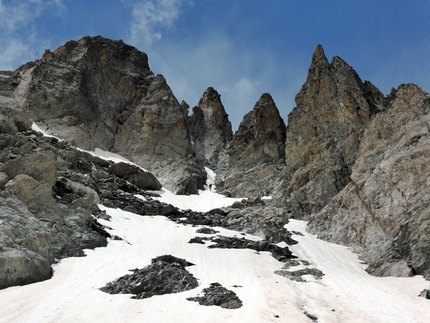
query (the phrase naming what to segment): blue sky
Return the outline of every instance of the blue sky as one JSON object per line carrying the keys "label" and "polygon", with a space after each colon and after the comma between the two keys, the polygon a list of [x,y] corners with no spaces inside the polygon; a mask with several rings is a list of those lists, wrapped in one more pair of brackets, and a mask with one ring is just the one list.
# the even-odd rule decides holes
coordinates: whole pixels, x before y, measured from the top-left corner
{"label": "blue sky", "polygon": [[191,107],[195,105],[207,87],[212,86],[218,91],[235,130],[246,113],[250,111],[262,93],[267,92],[272,95],[284,119],[295,105],[294,98],[305,80],[313,51],[318,44],[322,44],[328,58],[339,56],[354,68],[363,80],[370,80],[385,94],[402,83],[416,83],[426,91],[430,91],[430,2],[426,0],[403,1],[391,0],[372,1],[322,0],[99,0],[0,0],[0,69],[5,70],[13,69],[28,61],[40,58],[47,47],[52,50],[68,40],[81,38],[86,35],[101,35],[108,38],[121,39],[148,54],[150,66],[154,73],[164,75],[179,101],[186,100]]}

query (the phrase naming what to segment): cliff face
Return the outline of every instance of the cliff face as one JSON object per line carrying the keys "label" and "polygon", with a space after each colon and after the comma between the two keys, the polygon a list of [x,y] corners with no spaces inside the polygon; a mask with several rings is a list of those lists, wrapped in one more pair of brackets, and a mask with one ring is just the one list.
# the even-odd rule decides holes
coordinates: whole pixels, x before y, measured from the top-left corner
{"label": "cliff face", "polygon": [[428,243],[430,239],[430,226],[429,189],[430,165],[429,161],[430,97],[415,85],[409,84],[401,86],[390,94],[387,110],[377,115],[366,127],[358,147],[358,157],[352,169],[351,181],[321,212],[313,216],[308,227],[321,238],[354,247],[370,265],[369,272],[378,275],[402,275],[423,274],[430,279],[430,249]]}
{"label": "cliff face", "polygon": [[376,112],[384,109],[383,102],[384,96],[369,82],[362,82],[356,72],[339,57],[334,57],[330,64],[327,59],[321,46],[318,46],[313,55],[307,78],[296,98],[297,107],[289,114],[285,146],[286,152],[286,176],[288,180],[283,189],[276,197],[286,203],[292,214],[302,217],[319,211],[344,187],[348,184],[352,166],[356,160],[360,138],[363,129]]}
{"label": "cliff face", "polygon": [[[202,187],[206,176],[203,167],[194,162],[195,151],[192,145],[186,122],[186,115],[162,75],[155,76],[149,68],[147,55],[120,41],[109,40],[101,37],[85,37],[78,41],[71,41],[58,48],[53,52],[46,51],[42,59],[22,66],[19,70],[19,83],[14,93],[14,97],[23,110],[28,112],[29,119],[36,122],[49,132],[69,141],[80,148],[92,150],[98,148],[118,153],[159,175],[165,186],[178,193],[196,193],[198,187]],[[163,176],[169,172],[169,181]]]}
{"label": "cliff face", "polygon": [[194,143],[197,154],[201,161],[208,164],[212,168],[216,167],[219,157],[220,152],[224,149],[229,141],[231,141],[233,135],[232,131],[232,127],[227,114],[221,101],[219,93],[210,86],[204,93],[197,106],[193,108],[192,114],[188,119],[191,136]]}
{"label": "cliff face", "polygon": [[256,102],[252,111],[245,115],[237,131],[221,156],[218,168],[220,176],[217,185],[221,190],[226,191],[236,196],[260,196],[272,194],[284,162],[285,162],[285,139],[286,127],[271,96],[266,93],[261,96],[258,102]]}

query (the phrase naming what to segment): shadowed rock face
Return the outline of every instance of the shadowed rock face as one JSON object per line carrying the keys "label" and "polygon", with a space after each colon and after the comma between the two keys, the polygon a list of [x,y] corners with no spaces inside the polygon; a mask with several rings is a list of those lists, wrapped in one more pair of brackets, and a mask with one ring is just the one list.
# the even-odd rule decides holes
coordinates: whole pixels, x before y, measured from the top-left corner
{"label": "shadowed rock face", "polygon": [[270,94],[264,93],[255,105],[252,111],[245,116],[233,138],[222,155],[219,162],[220,179],[217,184],[222,190],[227,191],[236,196],[261,196],[270,194],[279,175],[279,170],[282,166],[285,160],[285,141],[286,127]]}
{"label": "shadowed rock face", "polygon": [[204,93],[197,106],[193,108],[193,113],[188,119],[191,136],[196,148],[197,155],[202,161],[207,163],[212,168],[216,167],[221,150],[225,148],[226,144],[231,140],[233,135],[232,131],[232,127],[221,101],[220,96],[217,91],[210,86]]}
{"label": "shadowed rock face", "polygon": [[383,95],[369,82],[363,83],[355,71],[339,57],[334,57],[332,63],[329,63],[320,44],[314,52],[307,79],[296,97],[297,107],[291,112],[289,116],[285,147],[286,151],[286,182],[285,187],[277,197],[285,202],[293,214],[302,217],[319,211],[344,187],[348,184],[352,166],[356,160],[362,130],[376,112],[383,109]]}

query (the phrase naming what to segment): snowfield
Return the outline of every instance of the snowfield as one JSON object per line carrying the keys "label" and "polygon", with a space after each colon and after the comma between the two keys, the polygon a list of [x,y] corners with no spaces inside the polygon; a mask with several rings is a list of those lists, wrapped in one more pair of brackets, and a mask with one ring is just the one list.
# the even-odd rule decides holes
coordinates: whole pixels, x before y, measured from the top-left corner
{"label": "snowfield", "polygon": [[[161,216],[141,216],[120,210],[99,206],[111,216],[110,221],[98,220],[108,227],[111,234],[120,237],[124,240],[110,240],[107,247],[85,251],[86,257],[68,258],[53,266],[54,276],[49,280],[25,286],[8,288],[0,291],[0,323],[53,323],[84,322],[123,323],[142,322],[149,323],[172,322],[177,323],[208,322],[294,322],[391,323],[430,322],[430,301],[417,296],[423,289],[430,288],[430,283],[419,276],[408,278],[379,278],[368,275],[357,257],[345,247],[325,242],[306,232],[306,222],[291,220],[287,228],[303,234],[292,236],[300,243],[289,247],[297,257],[310,263],[307,267],[320,269],[325,275],[319,280],[309,276],[302,276],[308,282],[295,282],[274,273],[284,265],[265,252],[258,253],[252,250],[222,249],[208,249],[207,245],[189,244],[189,240],[197,235],[198,226],[180,225]],[[187,268],[199,281],[199,287],[182,293],[158,296],[141,300],[130,299],[130,295],[111,295],[98,290],[107,283],[119,277],[130,273],[129,269],[142,268],[150,264],[151,259],[166,254],[182,258],[196,265]],[[160,200],[184,209],[203,211],[230,205],[239,199],[227,198],[214,192],[214,173],[207,169],[209,179],[205,190],[194,196],[177,196],[164,189],[160,193]],[[225,309],[215,306],[202,306],[185,298],[196,296],[205,288],[215,282],[234,291],[244,303],[240,309]],[[217,227],[218,235],[244,237],[241,233]],[[100,151],[95,151],[106,158],[120,158]],[[249,239],[257,240],[261,238],[245,235]],[[305,268],[303,264],[290,270]]]}
{"label": "snowfield", "polygon": [[[252,250],[209,249],[205,245],[189,244],[189,239],[195,237],[198,227],[180,225],[160,216],[141,216],[116,209],[103,208],[111,217],[110,221],[99,220],[111,228],[110,233],[122,237],[123,241],[111,240],[107,247],[86,251],[86,257],[64,259],[54,267],[55,274],[51,280],[20,287],[13,287],[0,291],[0,322],[32,322],[213,322],[313,322],[305,313],[318,317],[318,322],[418,322],[430,322],[430,302],[417,296],[422,289],[429,287],[429,283],[421,277],[405,278],[378,278],[368,275],[356,255],[350,252],[347,248],[319,240],[305,231],[306,223],[293,219],[288,225],[288,229],[302,232],[305,236],[295,235],[300,244],[289,247],[299,258],[308,260],[312,265],[326,273],[322,280],[316,280],[309,277],[307,282],[295,282],[273,273],[283,267],[270,254],[263,252],[259,254]],[[199,280],[200,286],[192,290],[176,294],[158,296],[141,300],[130,299],[130,295],[109,295],[98,290],[108,282],[128,273],[130,269],[146,267],[154,257],[169,254],[188,260],[196,265],[187,268]],[[186,301],[187,297],[196,296],[213,282],[217,282],[234,291],[243,302],[243,307],[233,310],[210,306],[200,306],[197,302]],[[243,236],[235,231],[218,228],[219,234],[229,236]],[[203,200],[210,197],[210,193],[199,197]]]}

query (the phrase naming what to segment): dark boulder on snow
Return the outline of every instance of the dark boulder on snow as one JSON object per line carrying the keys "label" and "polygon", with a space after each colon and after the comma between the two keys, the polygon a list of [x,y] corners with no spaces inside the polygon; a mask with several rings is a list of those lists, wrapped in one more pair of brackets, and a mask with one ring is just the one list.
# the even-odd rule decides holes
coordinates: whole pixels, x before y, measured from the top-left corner
{"label": "dark boulder on snow", "polygon": [[197,302],[201,305],[208,306],[219,306],[226,309],[236,309],[242,307],[243,303],[236,294],[236,293],[232,291],[227,289],[218,283],[213,283],[207,288],[203,289],[203,295],[201,296],[187,298],[187,300]]}
{"label": "dark boulder on snow", "polygon": [[418,296],[423,297],[427,299],[430,300],[430,289],[424,289],[420,294],[420,295]]}
{"label": "dark boulder on snow", "polygon": [[320,270],[316,268],[303,268],[305,269],[294,270],[296,271],[291,271],[283,270],[275,271],[275,273],[279,275],[287,278],[294,281],[301,282],[306,282],[306,280],[302,278],[302,276],[309,275],[313,276],[316,279],[321,279],[324,275],[324,273]]}
{"label": "dark boulder on snow", "polygon": [[250,240],[243,238],[230,237],[222,236],[211,237],[210,240],[216,244],[211,244],[208,248],[236,249],[250,249],[255,250],[258,252],[266,251],[271,253],[273,257],[279,261],[283,262],[289,260],[287,259],[296,258],[289,249],[288,247],[280,247],[275,244],[271,243],[267,241],[256,241]]}
{"label": "dark boulder on snow", "polygon": [[108,284],[100,289],[105,292],[111,294],[134,294],[133,299],[142,299],[151,297],[155,295],[160,295],[178,293],[198,287],[197,279],[184,268],[187,266],[193,265],[186,260],[169,255],[165,255],[153,259],[151,264],[142,269],[138,269],[132,270],[133,274],[123,276]]}

